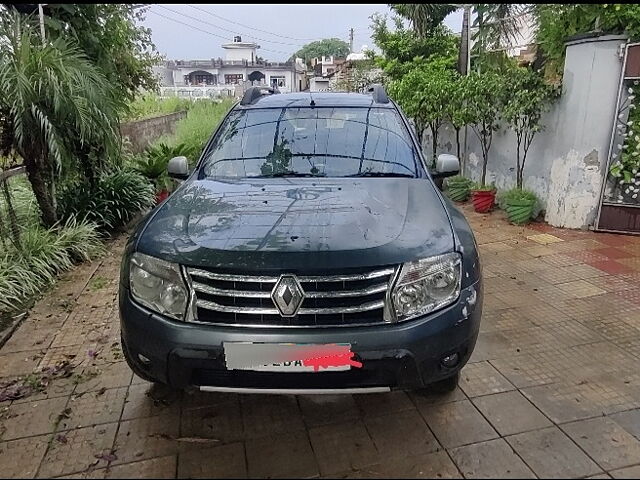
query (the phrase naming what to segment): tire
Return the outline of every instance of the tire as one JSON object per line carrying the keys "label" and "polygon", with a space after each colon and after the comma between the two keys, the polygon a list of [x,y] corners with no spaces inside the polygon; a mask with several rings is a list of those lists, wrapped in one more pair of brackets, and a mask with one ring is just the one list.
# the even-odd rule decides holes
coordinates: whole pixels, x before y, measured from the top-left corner
{"label": "tire", "polygon": [[458,385],[460,374],[458,370],[454,375],[439,381],[435,382],[431,384],[426,388],[431,391],[437,393],[449,393],[455,390]]}

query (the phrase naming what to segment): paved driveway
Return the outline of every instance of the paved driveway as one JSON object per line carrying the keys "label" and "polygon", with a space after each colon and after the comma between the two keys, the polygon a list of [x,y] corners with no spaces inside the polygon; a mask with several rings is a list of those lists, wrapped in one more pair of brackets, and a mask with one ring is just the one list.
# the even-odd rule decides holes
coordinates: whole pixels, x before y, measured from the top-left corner
{"label": "paved driveway", "polygon": [[463,371],[460,388],[448,396],[419,396],[402,392],[375,395],[327,397],[200,394],[173,396],[135,377],[124,362],[120,351],[116,297],[120,255],[125,239],[117,239],[103,261],[78,267],[32,310],[31,315],[0,350],[0,378],[7,380],[30,373],[24,388],[36,390],[17,400],[0,402],[0,475],[9,477],[60,476],[96,478],[123,477],[326,477],[577,477],[639,477],[640,468],[640,238],[555,229],[543,225],[533,229],[507,225],[500,212],[481,216],[465,208],[481,249],[486,284],[485,311],[476,352]]}

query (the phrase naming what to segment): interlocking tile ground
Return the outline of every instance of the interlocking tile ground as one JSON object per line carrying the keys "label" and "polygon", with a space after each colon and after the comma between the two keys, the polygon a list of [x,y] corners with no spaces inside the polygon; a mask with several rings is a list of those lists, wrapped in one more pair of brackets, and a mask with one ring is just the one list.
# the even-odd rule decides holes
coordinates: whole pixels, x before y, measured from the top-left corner
{"label": "interlocking tile ground", "polygon": [[133,375],[123,360],[119,344],[119,324],[116,300],[120,258],[126,238],[115,239],[104,259],[77,267],[43,298],[0,351],[0,381],[8,381],[55,364],[64,360],[73,366],[66,377],[53,380],[44,391],[0,404],[0,472],[9,477],[119,478],[286,477],[392,478],[397,477],[553,477],[634,478],[640,470],[640,237],[558,229],[539,222],[525,227],[510,226],[499,211],[484,216],[462,207],[477,236],[485,277],[484,315],[476,351],[462,373],[460,387],[448,395],[396,392],[363,396],[244,396],[232,394],[177,393],[153,386]]}

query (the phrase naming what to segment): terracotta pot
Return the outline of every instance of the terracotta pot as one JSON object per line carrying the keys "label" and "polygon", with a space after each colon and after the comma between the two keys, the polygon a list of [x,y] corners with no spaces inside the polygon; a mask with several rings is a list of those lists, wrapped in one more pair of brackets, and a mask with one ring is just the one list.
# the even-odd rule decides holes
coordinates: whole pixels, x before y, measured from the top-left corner
{"label": "terracotta pot", "polygon": [[169,194],[169,191],[165,189],[162,190],[156,193],[156,204],[159,204],[168,198]]}
{"label": "terracotta pot", "polygon": [[474,206],[475,211],[479,213],[486,213],[491,210],[495,203],[496,190],[472,190],[472,202]]}

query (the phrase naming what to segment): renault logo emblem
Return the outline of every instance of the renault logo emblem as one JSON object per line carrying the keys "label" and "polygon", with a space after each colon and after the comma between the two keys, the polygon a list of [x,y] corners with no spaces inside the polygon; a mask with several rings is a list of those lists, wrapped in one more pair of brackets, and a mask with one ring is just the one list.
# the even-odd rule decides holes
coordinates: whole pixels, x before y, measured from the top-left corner
{"label": "renault logo emblem", "polygon": [[276,283],[271,293],[271,298],[282,317],[292,317],[296,315],[304,299],[304,291],[297,278],[293,275],[282,275]]}

